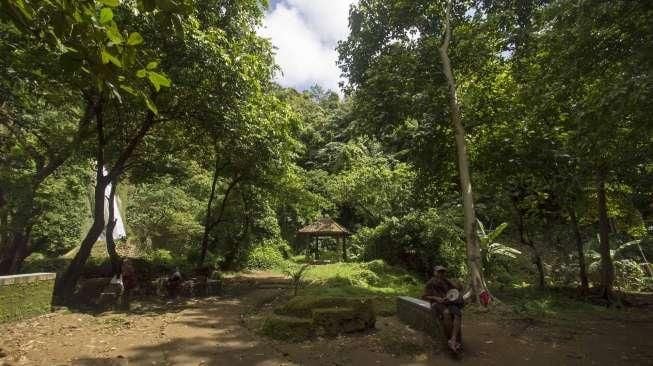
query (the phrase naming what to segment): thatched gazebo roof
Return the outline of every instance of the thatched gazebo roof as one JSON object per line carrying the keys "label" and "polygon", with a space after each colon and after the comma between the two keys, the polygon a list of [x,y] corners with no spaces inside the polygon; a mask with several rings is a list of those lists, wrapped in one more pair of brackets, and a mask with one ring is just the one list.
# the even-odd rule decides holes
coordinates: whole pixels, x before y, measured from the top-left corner
{"label": "thatched gazebo roof", "polygon": [[339,224],[330,218],[323,218],[298,230],[297,233],[298,235],[319,237],[320,236],[343,237],[351,235],[349,231]]}

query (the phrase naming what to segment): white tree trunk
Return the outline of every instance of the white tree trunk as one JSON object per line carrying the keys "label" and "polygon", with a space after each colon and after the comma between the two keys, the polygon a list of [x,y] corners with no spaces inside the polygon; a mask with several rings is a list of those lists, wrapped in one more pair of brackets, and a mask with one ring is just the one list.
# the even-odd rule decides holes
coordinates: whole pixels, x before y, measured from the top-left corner
{"label": "white tree trunk", "polygon": [[444,38],[439,50],[443,71],[448,84],[450,107],[450,117],[455,133],[461,193],[463,198],[464,220],[464,227],[466,242],[467,256],[470,275],[470,280],[474,298],[478,301],[478,296],[487,289],[483,276],[480,247],[476,229],[476,219],[472,186],[469,169],[469,162],[465,138],[465,131],[462,121],[457,97],[456,86],[448,53],[448,49],[451,36],[451,19],[452,2],[448,1],[444,22]]}

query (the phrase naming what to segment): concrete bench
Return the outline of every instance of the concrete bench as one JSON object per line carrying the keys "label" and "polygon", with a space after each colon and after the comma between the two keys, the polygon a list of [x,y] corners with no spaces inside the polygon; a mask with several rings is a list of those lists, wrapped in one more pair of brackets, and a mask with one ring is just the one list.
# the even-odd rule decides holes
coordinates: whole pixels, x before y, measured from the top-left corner
{"label": "concrete bench", "polygon": [[414,329],[425,332],[435,338],[441,339],[445,339],[444,330],[440,322],[436,317],[431,309],[429,302],[416,298],[404,296],[399,296],[397,299],[397,316],[400,320]]}
{"label": "concrete bench", "polygon": [[34,273],[32,274],[26,274],[6,276],[0,276],[0,323],[22,319],[50,312],[54,285],[56,273]]}

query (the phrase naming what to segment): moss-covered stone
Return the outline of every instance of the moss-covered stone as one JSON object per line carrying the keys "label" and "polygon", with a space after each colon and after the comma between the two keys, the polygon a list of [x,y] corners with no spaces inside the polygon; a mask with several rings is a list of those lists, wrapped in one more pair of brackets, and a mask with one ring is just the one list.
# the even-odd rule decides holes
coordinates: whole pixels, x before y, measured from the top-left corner
{"label": "moss-covered stone", "polygon": [[286,341],[296,342],[310,339],[314,334],[314,329],[313,322],[309,319],[293,317],[273,315],[265,319],[261,329],[261,333],[274,339]]}
{"label": "moss-covered stone", "polygon": [[335,335],[363,331],[374,328],[375,322],[375,316],[371,306],[363,304],[354,308],[344,308],[340,307],[332,308],[314,309],[312,313],[313,324],[319,332],[323,332],[327,335]]}
{"label": "moss-covered stone", "polygon": [[51,306],[54,283],[54,279],[49,279],[45,280],[38,280],[31,282],[20,282],[0,285],[0,323],[28,318],[34,316],[50,312]]}
{"label": "moss-covered stone", "polygon": [[275,313],[279,314],[304,318],[312,318],[314,309],[337,308],[354,308],[352,309],[366,308],[374,315],[374,308],[371,299],[359,298],[338,297],[304,296],[296,296],[290,300],[283,306],[275,310]]}

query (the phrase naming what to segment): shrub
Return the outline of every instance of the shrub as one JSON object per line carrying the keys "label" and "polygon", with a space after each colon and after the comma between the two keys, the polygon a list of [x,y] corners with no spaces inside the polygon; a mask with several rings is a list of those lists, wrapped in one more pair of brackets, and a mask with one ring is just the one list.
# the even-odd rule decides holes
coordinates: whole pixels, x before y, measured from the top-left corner
{"label": "shrub", "polygon": [[[622,290],[631,291],[640,291],[646,288],[645,279],[645,274],[641,267],[634,260],[628,259],[614,260],[615,278],[614,286]],[[589,267],[589,276],[592,282],[596,284],[600,284],[600,261],[592,263]]]}
{"label": "shrub", "polygon": [[391,265],[395,265],[426,276],[430,276],[432,266],[438,264],[445,264],[454,276],[459,276],[463,274],[465,266],[465,256],[461,230],[458,226],[456,216],[448,212],[441,212],[435,209],[431,209],[426,211],[414,212],[399,218],[393,217],[387,219],[373,229],[367,228],[361,229],[352,239],[352,246],[364,248],[363,259],[367,260],[382,259]]}
{"label": "shrub", "polygon": [[40,253],[34,253],[26,258],[24,262],[20,271],[22,273],[32,273],[47,272],[62,273],[66,268],[70,262],[70,259],[64,258],[49,258]]}
{"label": "shrub", "polygon": [[254,269],[262,269],[266,270],[278,267],[284,262],[284,258],[278,246],[272,242],[264,241],[263,243],[254,247],[249,253],[247,259],[247,268]]}
{"label": "shrub", "polygon": [[174,266],[174,259],[170,251],[165,249],[157,249],[150,253],[147,257],[154,265],[158,265],[170,267]]}
{"label": "shrub", "polygon": [[639,291],[644,289],[645,285],[644,279],[645,275],[641,267],[633,260],[625,260],[615,261],[615,286],[626,290],[635,291]]}

